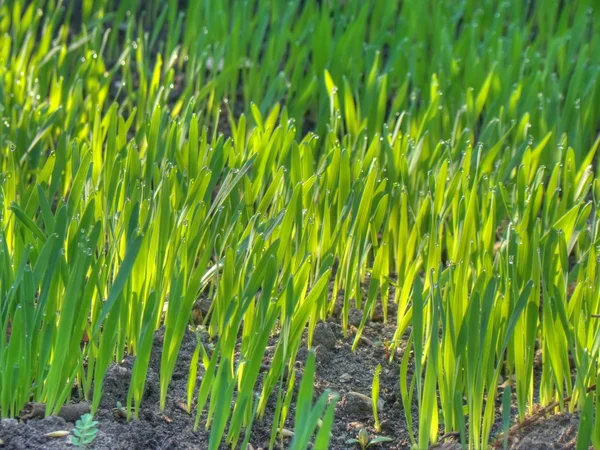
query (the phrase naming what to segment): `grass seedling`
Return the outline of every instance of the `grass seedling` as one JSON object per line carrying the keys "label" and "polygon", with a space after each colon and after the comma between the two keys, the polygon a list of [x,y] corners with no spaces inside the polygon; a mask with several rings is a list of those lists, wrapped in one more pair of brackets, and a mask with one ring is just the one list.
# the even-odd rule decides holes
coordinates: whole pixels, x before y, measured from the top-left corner
{"label": "grass seedling", "polygon": [[371,438],[365,428],[361,428],[358,434],[358,438],[354,439],[350,439],[346,441],[347,444],[354,445],[360,445],[361,450],[365,450],[369,447],[388,442],[393,442],[392,438],[382,436]]}

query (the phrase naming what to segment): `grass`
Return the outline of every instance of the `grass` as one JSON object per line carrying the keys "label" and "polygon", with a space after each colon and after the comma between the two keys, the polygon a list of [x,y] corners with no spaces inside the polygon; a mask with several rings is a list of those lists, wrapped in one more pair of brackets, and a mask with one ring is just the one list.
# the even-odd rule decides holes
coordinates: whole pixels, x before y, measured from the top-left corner
{"label": "grass", "polygon": [[[600,109],[600,11],[592,0],[574,2],[470,1],[442,4],[430,1],[302,1],[184,2],[85,0],[80,2],[4,0],[0,2],[0,334],[0,416],[13,418],[28,401],[46,402],[48,414],[59,412],[75,384],[96,411],[102,395],[101,382],[111,362],[128,354],[137,355],[127,403],[137,418],[155,330],[164,326],[160,379],[162,406],[194,304],[200,295],[212,301],[203,325],[215,343],[211,349],[200,341],[194,359],[205,368],[201,383],[196,387],[196,367],[190,367],[187,405],[195,404],[196,425],[210,429],[210,447],[247,445],[252,424],[263,417],[272,392],[277,400],[270,447],[276,443],[292,400],[294,361],[306,328],[310,342],[315,325],[332,313],[338,294],[343,297],[342,324],[347,333],[350,307],[365,311],[354,344],[380,301],[386,318],[389,294],[397,305],[397,329],[389,357],[409,335],[398,378],[414,448],[426,448],[444,433],[458,432],[468,449],[487,447],[503,389],[499,378],[511,380],[520,422],[537,406],[559,401],[556,410],[583,410],[577,448],[600,447],[600,403],[596,402],[600,340],[600,240],[598,160]],[[312,437],[326,449],[335,406],[326,396],[313,400],[311,355],[299,386],[292,448],[304,449]],[[269,336],[279,334],[272,364],[256,392],[260,367]],[[410,405],[418,402],[420,427],[413,426]],[[541,355],[541,376],[534,377],[534,358]]]}

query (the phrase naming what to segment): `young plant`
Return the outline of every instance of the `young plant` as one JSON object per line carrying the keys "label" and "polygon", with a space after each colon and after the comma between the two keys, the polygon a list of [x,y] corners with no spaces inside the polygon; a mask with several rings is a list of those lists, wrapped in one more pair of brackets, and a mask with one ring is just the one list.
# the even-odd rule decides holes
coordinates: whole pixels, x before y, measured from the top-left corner
{"label": "young plant", "polygon": [[93,420],[93,416],[89,413],[82,416],[76,422],[75,427],[72,432],[71,443],[78,448],[85,449],[93,443],[97,436],[98,430],[97,426],[98,422]]}
{"label": "young plant", "polygon": [[381,428],[379,420],[379,416],[378,412],[379,408],[380,380],[381,365],[379,364],[376,368],[372,384],[372,394],[371,398],[373,414],[375,423],[375,428],[378,432],[381,431]]}
{"label": "young plant", "polygon": [[346,441],[347,444],[356,445],[356,444],[360,446],[361,450],[365,450],[370,447],[376,445],[388,442],[393,442],[392,438],[382,436],[371,438],[365,428],[361,428],[358,434],[357,438],[350,439]]}

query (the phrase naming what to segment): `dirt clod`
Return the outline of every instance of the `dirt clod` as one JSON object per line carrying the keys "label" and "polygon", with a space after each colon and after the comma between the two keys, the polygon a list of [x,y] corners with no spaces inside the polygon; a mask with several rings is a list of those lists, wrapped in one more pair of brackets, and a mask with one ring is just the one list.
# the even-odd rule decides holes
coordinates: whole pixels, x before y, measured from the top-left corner
{"label": "dirt clod", "polygon": [[36,419],[26,423],[20,423],[14,419],[5,419],[0,421],[0,436],[4,442],[4,448],[8,448],[17,450],[34,449],[45,449],[52,450],[69,448],[69,441],[68,437],[56,438],[51,438],[44,435],[61,430],[71,430],[74,426],[66,422],[63,418],[56,416],[52,416],[42,419]]}
{"label": "dirt clod", "polygon": [[350,325],[357,327],[360,325],[362,319],[362,315],[363,315],[362,311],[357,309],[352,308],[349,312],[348,320]]}
{"label": "dirt clod", "polygon": [[321,322],[316,325],[313,336],[313,344],[315,347],[322,346],[326,350],[331,350],[335,347],[336,341],[336,337],[331,329],[330,325],[324,322]]}
{"label": "dirt clod", "polygon": [[331,355],[329,351],[322,345],[318,345],[315,349],[315,357],[318,364],[321,365],[328,364],[331,360]]}
{"label": "dirt clod", "polygon": [[362,397],[348,393],[344,395],[339,406],[339,407],[343,414],[355,420],[364,420],[368,419],[370,414],[372,414],[372,407],[370,403],[366,401]]}
{"label": "dirt clod", "polygon": [[352,379],[351,375],[347,373],[345,373],[340,376],[339,381],[343,383],[349,383]]}
{"label": "dirt clod", "polygon": [[571,445],[576,438],[579,421],[579,416],[576,414],[561,414],[552,416],[524,429],[515,439],[512,448],[516,450],[527,450],[531,449],[540,450],[554,450],[572,448],[576,448]]}

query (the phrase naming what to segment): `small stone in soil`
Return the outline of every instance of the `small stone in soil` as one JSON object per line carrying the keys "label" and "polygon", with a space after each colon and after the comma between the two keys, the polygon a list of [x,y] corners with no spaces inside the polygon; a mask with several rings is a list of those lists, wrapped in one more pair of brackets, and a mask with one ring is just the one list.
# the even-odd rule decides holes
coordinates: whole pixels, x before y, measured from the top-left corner
{"label": "small stone in soil", "polygon": [[351,381],[352,379],[351,375],[347,373],[345,373],[341,375],[339,380],[343,383],[347,383]]}
{"label": "small stone in soil", "polygon": [[370,328],[375,329],[373,330],[378,330],[383,329],[383,323],[370,321],[369,324]]}

